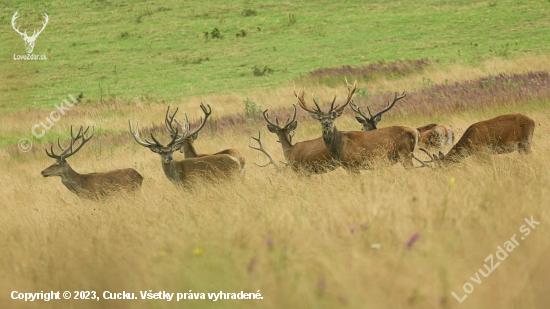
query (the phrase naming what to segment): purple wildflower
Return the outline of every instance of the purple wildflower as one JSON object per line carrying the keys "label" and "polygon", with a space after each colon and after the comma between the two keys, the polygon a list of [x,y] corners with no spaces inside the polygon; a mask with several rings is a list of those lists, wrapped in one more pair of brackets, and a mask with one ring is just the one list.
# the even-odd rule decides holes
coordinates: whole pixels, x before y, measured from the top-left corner
{"label": "purple wildflower", "polygon": [[417,232],[412,235],[411,236],[406,244],[406,247],[409,249],[411,249],[415,242],[420,238],[420,234]]}

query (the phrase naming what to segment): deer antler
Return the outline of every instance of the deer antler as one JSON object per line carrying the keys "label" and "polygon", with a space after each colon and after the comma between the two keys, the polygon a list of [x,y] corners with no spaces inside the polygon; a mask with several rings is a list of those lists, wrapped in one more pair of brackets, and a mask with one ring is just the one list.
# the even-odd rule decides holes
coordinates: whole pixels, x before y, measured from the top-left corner
{"label": "deer antler", "polygon": [[300,107],[305,110],[311,113],[318,114],[322,114],[322,112],[318,104],[315,99],[314,97],[313,100],[313,101],[315,105],[315,109],[312,110],[308,108],[307,104],[304,99],[305,89],[305,87],[301,95],[298,95],[295,90],[294,92],[294,96],[295,95],[299,102]]}
{"label": "deer antler", "polygon": [[409,155],[410,156],[414,159],[420,163],[421,163],[421,166],[416,168],[430,167],[431,169],[431,166],[430,166],[425,163],[430,163],[434,162],[434,160],[432,156],[427,150],[423,148],[419,148],[419,150],[425,153],[429,156],[431,160],[429,161],[423,161],[416,157],[412,151]]}
{"label": "deer antler", "polygon": [[[396,92],[392,103],[388,102],[385,108],[380,111],[374,115],[372,115],[369,107],[367,105],[367,109],[369,113],[371,119],[373,119],[384,113],[385,113],[391,109],[395,104],[397,101],[405,97],[406,95],[405,90],[399,97],[397,92]],[[361,114],[362,116],[364,115],[362,114]]]}
{"label": "deer antler", "polygon": [[330,113],[331,112],[335,110],[341,110],[345,108],[350,102],[352,99],[354,93],[355,93],[357,86],[357,79],[354,84],[355,85],[350,85],[347,80],[347,78],[345,78],[346,83],[348,88],[348,95],[344,103],[340,108],[338,104],[335,108],[334,105],[336,99],[336,95],[331,105]]}
{"label": "deer antler", "polygon": [[187,132],[185,132],[186,139],[188,137],[190,137],[196,135],[202,130],[205,125],[208,118],[212,113],[211,107],[207,103],[208,109],[206,107],[202,102],[200,106],[205,115],[204,120],[201,116],[199,121],[200,125],[194,131],[190,132],[190,123],[186,113],[186,120]]}
{"label": "deer antler", "polygon": [[[53,150],[53,146],[50,147],[50,153],[46,148],[46,152],[49,157],[59,160],[63,160],[71,156],[79,151],[85,143],[86,143],[94,136],[95,132],[95,127],[92,127],[93,131],[87,139],[85,136],[88,131],[90,127],[88,127],[83,133],[83,127],[81,126],[76,137],[74,136],[73,131],[72,125],[70,131],[71,139],[70,145],[66,148],[63,148],[60,143],[60,138],[58,137],[57,143],[62,152],[60,155],[55,154]],[[73,146],[78,139],[82,139],[81,143],[76,150],[73,150]]]}
{"label": "deer antler", "polygon": [[259,147],[255,147],[251,145],[248,146],[251,148],[257,150],[263,153],[268,157],[269,161],[267,164],[263,165],[261,165],[256,163],[254,163],[260,167],[265,167],[272,164],[273,165],[278,169],[279,169],[279,165],[274,161],[272,157],[263,147],[261,140],[261,133],[262,132],[258,131],[259,135],[258,138],[251,136],[251,138],[258,142]]}

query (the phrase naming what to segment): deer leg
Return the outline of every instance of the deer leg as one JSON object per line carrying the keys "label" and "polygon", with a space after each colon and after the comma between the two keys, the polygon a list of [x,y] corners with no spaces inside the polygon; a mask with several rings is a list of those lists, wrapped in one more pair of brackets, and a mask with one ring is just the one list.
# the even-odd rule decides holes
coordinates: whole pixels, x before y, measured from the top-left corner
{"label": "deer leg", "polygon": [[399,156],[399,160],[402,164],[405,169],[409,170],[414,168],[413,159],[412,157],[407,154],[404,153],[400,153]]}
{"label": "deer leg", "polygon": [[518,148],[518,152],[521,154],[531,154],[531,144],[532,134],[529,134],[519,143]]}

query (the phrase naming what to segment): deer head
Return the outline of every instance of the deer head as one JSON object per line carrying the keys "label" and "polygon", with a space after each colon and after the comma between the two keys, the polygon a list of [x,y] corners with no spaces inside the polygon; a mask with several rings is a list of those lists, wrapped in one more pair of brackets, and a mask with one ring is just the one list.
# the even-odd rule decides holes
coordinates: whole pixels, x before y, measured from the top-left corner
{"label": "deer head", "polygon": [[[182,129],[182,135],[185,131],[187,141],[191,143],[197,139],[199,132],[203,129],[205,125],[207,120],[212,113],[210,105],[208,103],[207,108],[202,102],[200,106],[205,116],[203,120],[202,116],[199,121],[199,126],[195,130],[191,131],[190,123],[186,112],[185,115],[185,121],[181,122],[176,119],[175,116],[178,110],[178,107],[172,115],[169,115],[169,111],[170,107],[169,106],[165,116],[165,125],[171,134],[171,136],[177,135],[176,130],[179,125]],[[183,153],[183,146],[181,150]],[[175,120],[176,124],[173,123]]]}
{"label": "deer head", "polygon": [[394,99],[392,103],[388,102],[385,108],[373,115],[372,114],[368,105],[367,108],[369,115],[368,117],[355,102],[351,101],[350,105],[351,109],[362,117],[356,117],[357,121],[363,125],[362,131],[366,131],[373,130],[377,129],[377,123],[381,120],[381,116],[392,108],[398,100],[403,99],[406,95],[404,91],[401,96],[398,96],[398,93],[395,93]]}
{"label": "deer head", "polygon": [[21,35],[21,36],[25,42],[25,46],[27,53],[32,53],[33,49],[34,49],[35,41],[45,28],[48,22],[49,18],[47,14],[45,12],[44,15],[45,21],[43,22],[43,26],[41,30],[37,32],[36,30],[33,31],[33,35],[29,37],[26,32],[27,30],[23,33],[19,31],[19,27],[16,28],[15,25],[16,20],[19,16],[18,15],[18,11],[13,15],[11,23],[13,28],[17,33]]}
{"label": "deer head", "polygon": [[346,83],[348,88],[348,95],[344,103],[340,107],[340,104],[334,106],[336,99],[336,94],[331,104],[331,109],[326,113],[322,112],[315,98],[313,96],[313,101],[315,105],[315,109],[309,109],[304,99],[304,95],[305,91],[299,96],[295,91],[294,93],[297,98],[299,102],[300,107],[309,113],[311,117],[321,122],[322,126],[323,134],[329,133],[334,130],[334,120],[342,115],[345,108],[350,102],[355,91],[357,82],[353,86],[349,84],[346,79]]}
{"label": "deer head", "polygon": [[[263,116],[267,123],[267,127],[270,132],[278,135],[279,139],[284,138],[292,146],[292,132],[296,129],[297,125],[296,116],[297,118],[297,104],[293,104],[294,110],[294,114],[292,119],[287,118],[285,125],[281,127],[279,124],[278,118],[276,118],[274,123],[269,120],[268,109],[263,111]],[[281,139],[279,142],[283,142]]]}
{"label": "deer head", "polygon": [[[129,128],[132,135],[138,144],[148,148],[154,153],[158,153],[161,157],[163,164],[172,164],[173,160],[173,152],[178,150],[182,147],[183,140],[189,136],[188,131],[180,135],[177,126],[174,130],[172,135],[171,133],[172,140],[165,146],[158,142],[158,140],[154,137],[153,133],[149,133],[153,143],[145,138],[145,141],[141,140],[140,135],[138,130],[139,120],[136,124],[135,129],[132,129],[131,122],[128,118]],[[170,108],[168,105],[168,112]]]}
{"label": "deer head", "polygon": [[[70,167],[66,161],[66,159],[74,154],[80,150],[84,144],[88,142],[93,136],[95,132],[95,127],[90,136],[86,138],[85,136],[89,129],[89,126],[84,132],[82,125],[80,128],[76,137],[73,134],[73,128],[71,125],[71,140],[70,144],[67,148],[63,148],[60,144],[60,141],[58,137],[58,145],[62,152],[58,155],[54,153],[52,145],[50,149],[50,153],[46,148],[46,152],[49,157],[56,159],[56,163],[50,166],[41,172],[42,177],[46,177],[59,176],[66,175]],[[80,144],[77,148],[73,150],[73,146],[78,140],[82,140]]]}

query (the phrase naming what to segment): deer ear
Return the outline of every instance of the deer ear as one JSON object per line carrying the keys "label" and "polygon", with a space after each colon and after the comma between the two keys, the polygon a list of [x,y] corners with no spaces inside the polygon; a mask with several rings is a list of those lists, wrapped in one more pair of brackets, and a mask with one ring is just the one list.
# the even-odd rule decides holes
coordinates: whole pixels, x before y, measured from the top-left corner
{"label": "deer ear", "polygon": [[356,119],[359,123],[364,124],[365,122],[365,120],[364,119],[360,117],[356,117]]}
{"label": "deer ear", "polygon": [[272,133],[277,133],[277,128],[275,126],[268,124],[267,126],[268,130]]}
{"label": "deer ear", "polygon": [[439,152],[439,159],[442,160],[444,159],[444,155],[440,150]]}
{"label": "deer ear", "polygon": [[294,121],[290,123],[288,127],[289,132],[292,131],[294,131],[296,129],[297,125],[297,121]]}
{"label": "deer ear", "polygon": [[376,125],[381,119],[382,115],[378,115],[374,120]]}
{"label": "deer ear", "polygon": [[333,117],[334,119],[340,117],[342,114],[344,110],[343,108],[341,109],[335,110],[333,113]]}
{"label": "deer ear", "polygon": [[197,138],[199,133],[197,131],[197,133],[191,136],[191,137],[194,142]]}

